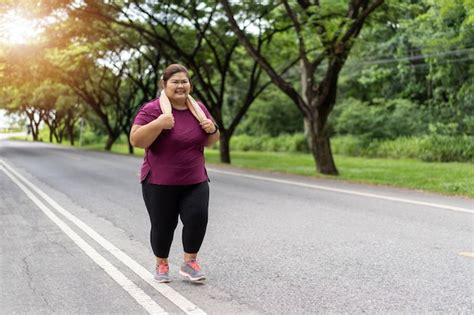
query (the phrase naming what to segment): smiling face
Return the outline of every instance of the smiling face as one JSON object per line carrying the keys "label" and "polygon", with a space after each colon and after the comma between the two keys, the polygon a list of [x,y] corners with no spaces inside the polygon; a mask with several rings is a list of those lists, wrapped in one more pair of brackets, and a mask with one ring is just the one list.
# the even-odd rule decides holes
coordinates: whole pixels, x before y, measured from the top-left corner
{"label": "smiling face", "polygon": [[179,72],[172,75],[165,83],[165,93],[173,104],[178,105],[184,105],[188,95],[191,91],[191,84],[187,75],[185,72]]}

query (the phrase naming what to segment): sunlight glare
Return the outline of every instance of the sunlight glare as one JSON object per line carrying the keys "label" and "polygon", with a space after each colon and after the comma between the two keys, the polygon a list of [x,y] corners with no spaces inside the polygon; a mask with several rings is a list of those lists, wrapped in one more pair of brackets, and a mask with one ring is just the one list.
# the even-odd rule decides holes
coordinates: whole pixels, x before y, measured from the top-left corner
{"label": "sunlight glare", "polygon": [[9,11],[0,17],[0,41],[11,44],[27,44],[35,40],[35,39],[40,32],[40,30],[36,22],[25,18],[17,12],[13,11]]}

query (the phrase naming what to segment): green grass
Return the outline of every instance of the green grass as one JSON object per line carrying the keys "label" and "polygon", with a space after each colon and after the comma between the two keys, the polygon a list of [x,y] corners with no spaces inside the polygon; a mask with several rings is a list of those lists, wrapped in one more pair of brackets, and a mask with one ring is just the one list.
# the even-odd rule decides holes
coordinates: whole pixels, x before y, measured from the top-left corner
{"label": "green grass", "polygon": [[[258,170],[263,170],[323,178],[337,179],[370,184],[387,185],[436,192],[444,194],[474,197],[474,168],[472,163],[453,163],[425,162],[409,159],[375,159],[343,156],[339,155],[334,156],[340,175],[336,177],[317,174],[315,170],[315,166],[312,155],[299,153],[285,153],[242,151],[233,151],[231,157],[233,166]],[[219,164],[219,151],[207,149],[205,154],[207,163]],[[112,147],[112,152],[122,154],[128,154],[128,146],[124,144],[117,144]],[[87,150],[96,150],[103,151],[103,144],[82,146]],[[135,155],[142,156],[144,150],[135,148]]]}
{"label": "green grass", "polygon": [[[431,163],[408,159],[374,159],[351,157],[336,155],[334,159],[340,173],[337,179],[363,183],[386,185],[429,191],[452,195],[458,195],[474,197],[474,168],[472,163]],[[249,151],[244,152],[231,152],[232,166],[259,170],[263,170],[323,178],[335,179],[333,177],[316,173],[313,158],[311,154],[291,153],[256,152]],[[206,163],[220,164],[218,150],[206,150]],[[123,145],[114,146],[113,151],[119,153],[127,153],[127,146]],[[142,156],[143,150],[135,153]]]}
{"label": "green grass", "polygon": [[[446,194],[474,197],[474,168],[472,163],[431,163],[408,159],[372,159],[334,155],[335,161],[340,174],[337,179],[373,184],[378,184],[430,191]],[[232,165],[240,167],[316,177],[333,179],[335,177],[316,174],[313,158],[311,154],[288,153],[253,152],[231,152]],[[219,163],[218,150],[208,150],[206,154],[206,160],[211,163]]]}

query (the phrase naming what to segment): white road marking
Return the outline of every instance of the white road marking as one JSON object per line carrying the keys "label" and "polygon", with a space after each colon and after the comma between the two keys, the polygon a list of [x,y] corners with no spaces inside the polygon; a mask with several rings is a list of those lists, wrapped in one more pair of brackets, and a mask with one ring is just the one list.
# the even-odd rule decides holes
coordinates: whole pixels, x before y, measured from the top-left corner
{"label": "white road marking", "polygon": [[48,203],[56,210],[73,223],[124,264],[155,289],[187,314],[206,314],[204,311],[166,284],[161,283],[157,283],[153,276],[148,270],[96,232],[82,221],[66,210],[45,193],[25,178],[14,169],[1,159],[0,158],[0,163],[14,174]]}
{"label": "white road marking", "polygon": [[0,165],[0,169],[4,171],[7,176],[15,183],[16,183],[23,192],[43,211],[45,215],[51,219],[56,225],[98,265],[114,280],[127,292],[150,314],[169,314],[161,307],[149,296],[141,289],[137,286],[121,272],[100,254],[75,232],[63,221],[57,216],[27,188],[16,178],[12,174],[12,173]]}
{"label": "white road marking", "polygon": [[252,175],[220,170],[212,169],[207,168],[209,171],[222,174],[267,181],[296,186],[342,193],[367,197],[387,200],[399,202],[419,205],[426,206],[448,210],[467,213],[474,214],[474,210],[465,208],[441,204],[432,203],[388,196],[361,192],[349,190],[334,188],[318,185],[302,183],[287,180],[277,179],[261,176]]}

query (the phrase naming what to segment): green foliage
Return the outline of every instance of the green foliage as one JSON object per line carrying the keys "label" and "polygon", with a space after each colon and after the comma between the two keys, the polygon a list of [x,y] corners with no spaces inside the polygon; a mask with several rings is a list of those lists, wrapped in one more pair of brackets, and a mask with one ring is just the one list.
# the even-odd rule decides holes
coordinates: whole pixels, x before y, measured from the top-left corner
{"label": "green foliage", "polygon": [[253,136],[268,135],[274,137],[283,134],[289,134],[303,131],[303,119],[300,112],[287,96],[273,87],[266,90],[258,100],[252,106],[236,131],[236,134],[245,134]]}
{"label": "green foliage", "polygon": [[257,151],[280,152],[309,152],[308,143],[305,136],[301,133],[291,135],[285,134],[277,137],[263,136],[257,136],[241,135],[232,137],[230,145],[232,150],[245,151]]}
{"label": "green foliage", "polygon": [[449,0],[433,1],[429,0],[411,1],[392,0],[386,2],[385,11],[376,11],[376,18],[386,22],[372,25],[364,29],[354,46],[354,52],[342,73],[339,87],[341,103],[347,98],[352,97],[368,104],[374,104],[378,98],[382,97],[388,100],[395,99],[405,99],[419,106],[424,119],[420,121],[427,134],[429,124],[444,134],[442,126],[456,126],[451,134],[462,135],[473,135],[471,118],[474,114],[474,46],[474,24],[472,20],[474,13],[472,0]]}
{"label": "green foliage", "polygon": [[98,134],[92,130],[85,130],[82,134],[81,144],[84,145],[89,145],[98,144],[103,145],[106,141],[107,137],[104,135]]}
{"label": "green foliage", "polygon": [[392,140],[380,140],[370,141],[352,136],[336,137],[331,142],[334,154],[350,156],[360,156],[374,158],[393,158],[397,159],[404,158],[408,158],[417,159],[429,162],[474,162],[474,138],[467,136],[452,136],[430,135],[432,136],[412,137],[403,137]]}
{"label": "green foliage", "polygon": [[435,136],[428,137],[428,139],[424,145],[420,146],[420,159],[426,161],[449,162],[453,161],[474,162],[474,138],[467,136],[445,136],[433,135]]}
{"label": "green foliage", "polygon": [[335,132],[340,135],[353,135],[368,139],[392,139],[403,136],[422,134],[428,130],[428,121],[425,121],[424,109],[412,103],[408,100],[402,99],[385,100],[381,99],[377,100],[374,104],[370,104],[354,99],[347,99],[341,103],[335,117],[332,120]]}
{"label": "green foliage", "polygon": [[[416,159],[429,162],[474,162],[474,138],[467,136],[449,136],[435,135],[415,137],[402,137],[391,140],[374,140],[349,135],[345,136],[336,137],[331,140],[331,146],[334,154],[349,156],[357,156],[371,158],[389,158],[400,159],[405,158]],[[291,152],[298,152],[305,153],[309,152],[308,142],[302,133],[298,133],[293,135],[282,135],[277,137],[263,136],[252,136],[244,135],[234,136],[231,140],[231,149],[237,151]]]}

